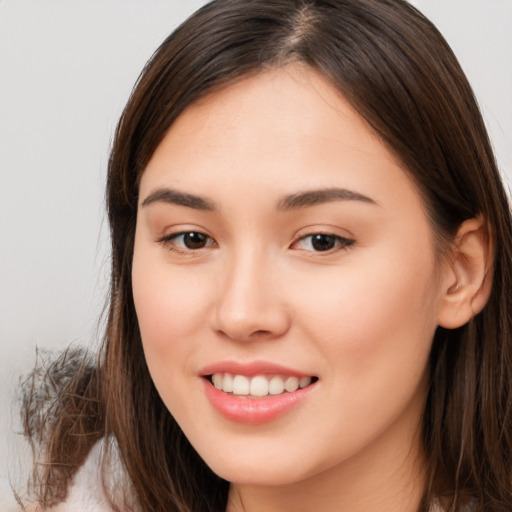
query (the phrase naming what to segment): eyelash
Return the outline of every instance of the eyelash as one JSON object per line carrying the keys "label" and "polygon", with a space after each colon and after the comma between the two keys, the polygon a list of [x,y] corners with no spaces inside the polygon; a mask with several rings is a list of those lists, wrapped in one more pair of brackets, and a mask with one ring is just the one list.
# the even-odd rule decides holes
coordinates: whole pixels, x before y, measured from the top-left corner
{"label": "eyelash", "polygon": [[[346,249],[355,244],[355,240],[339,236],[331,233],[323,232],[316,232],[300,237],[297,241],[292,244],[292,247],[309,239],[309,244],[313,249],[302,249],[308,252],[319,254],[330,254],[337,251]],[[322,241],[334,244],[333,246],[325,250],[314,250],[315,241],[322,243],[321,237],[325,239]]]}
{"label": "eyelash", "polygon": [[[202,232],[190,230],[169,235],[161,238],[158,242],[162,243],[169,251],[184,255],[191,255],[191,253],[198,251],[205,248],[214,247],[218,244],[210,237]],[[204,240],[206,240],[206,245],[202,247],[193,248],[185,246],[184,237],[190,235],[198,236]],[[176,240],[182,238],[181,248],[178,244],[177,246]]]}
{"label": "eyelash", "polygon": [[[161,238],[157,241],[163,244],[169,251],[183,255],[191,255],[195,252],[207,248],[218,246],[214,239],[201,232],[192,230],[169,235]],[[322,232],[311,233],[301,237],[290,245],[291,249],[309,239],[312,249],[306,249],[300,248],[299,250],[316,254],[329,254],[341,250],[345,250],[355,244],[355,240],[339,236],[331,233]],[[194,248],[185,246],[184,237],[188,235],[200,238],[199,243],[206,242],[206,245]],[[324,250],[315,250],[314,246],[315,242],[333,244],[333,246]],[[182,243],[179,245],[175,242],[181,237]],[[323,241],[320,239],[324,237]]]}

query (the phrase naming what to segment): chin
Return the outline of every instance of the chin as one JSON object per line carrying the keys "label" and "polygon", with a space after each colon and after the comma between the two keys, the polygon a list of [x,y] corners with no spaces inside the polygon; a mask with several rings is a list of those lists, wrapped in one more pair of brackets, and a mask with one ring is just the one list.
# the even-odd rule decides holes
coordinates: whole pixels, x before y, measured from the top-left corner
{"label": "chin", "polygon": [[268,467],[272,464],[267,464],[262,467],[254,465],[250,463],[246,464],[226,466],[209,466],[217,475],[233,484],[242,485],[267,487],[270,486],[283,486],[293,484],[307,479],[308,475],[293,470],[297,468],[285,467]]}
{"label": "chin", "polygon": [[304,450],[294,449],[294,454],[289,454],[276,450],[267,450],[259,449],[252,452],[248,450],[238,450],[238,453],[227,453],[223,450],[215,453],[201,453],[203,459],[213,472],[222,478],[234,484],[258,486],[284,486],[305,480],[321,472],[325,469],[316,464],[311,459],[306,466],[307,459],[304,455]]}

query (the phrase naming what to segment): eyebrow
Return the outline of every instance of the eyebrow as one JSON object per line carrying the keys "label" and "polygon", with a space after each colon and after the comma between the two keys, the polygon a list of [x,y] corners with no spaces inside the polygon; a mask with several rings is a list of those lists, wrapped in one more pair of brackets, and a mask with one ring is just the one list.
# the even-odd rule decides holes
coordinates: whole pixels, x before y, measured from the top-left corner
{"label": "eyebrow", "polygon": [[[369,197],[354,191],[342,188],[327,188],[300,192],[285,196],[278,201],[277,210],[284,211],[309,207],[335,201],[357,201],[374,205],[379,204]],[[160,188],[148,195],[142,202],[142,208],[158,202],[168,203],[204,211],[217,211],[215,203],[211,200],[205,197],[179,191],[167,188]]]}
{"label": "eyebrow", "polygon": [[208,211],[214,211],[216,208],[214,203],[208,199],[200,196],[182,192],[166,188],[161,188],[151,193],[143,200],[142,205],[144,207],[157,202],[173,204],[199,210]]}
{"label": "eyebrow", "polygon": [[278,210],[287,210],[298,209],[336,201],[357,201],[374,205],[379,204],[369,197],[354,191],[342,188],[327,188],[325,189],[313,190],[296,193],[285,197],[280,200],[278,204]]}

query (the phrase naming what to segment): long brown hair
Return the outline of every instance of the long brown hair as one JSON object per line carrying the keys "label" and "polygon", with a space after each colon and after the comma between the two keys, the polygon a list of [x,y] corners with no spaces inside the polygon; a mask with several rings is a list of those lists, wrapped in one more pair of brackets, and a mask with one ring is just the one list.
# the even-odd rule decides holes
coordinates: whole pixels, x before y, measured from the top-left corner
{"label": "long brown hair", "polygon": [[[493,285],[487,307],[468,324],[456,330],[438,328],[433,342],[430,364],[430,385],[423,423],[423,436],[428,465],[421,511],[426,511],[435,499],[440,499],[447,511],[457,511],[471,498],[477,510],[496,511],[512,510],[512,337],[512,223],[508,202],[474,95],[452,51],[434,26],[404,0],[216,0],[200,9],[162,43],[142,72],[117,127],[109,164],[107,200],[112,242],[112,271],[108,326],[97,368],[85,367],[68,384],[62,396],[74,396],[73,408],[61,400],[54,426],[47,431],[53,449],[46,449],[47,466],[41,482],[39,498],[44,506],[61,500],[65,487],[87,451],[70,449],[77,434],[93,442],[101,436],[114,437],[142,511],[225,511],[229,484],[212,473],[194,450],[157,394],[146,365],[132,297],[131,270],[140,176],[160,141],[183,110],[200,98],[247,75],[295,61],[305,63],[322,73],[348,100],[401,161],[420,190],[439,246],[448,245],[461,223],[480,214],[486,219],[494,252]],[[66,423],[67,430],[62,428],[62,419],[70,414],[90,419]],[[64,471],[58,464],[64,453],[70,469]]]}

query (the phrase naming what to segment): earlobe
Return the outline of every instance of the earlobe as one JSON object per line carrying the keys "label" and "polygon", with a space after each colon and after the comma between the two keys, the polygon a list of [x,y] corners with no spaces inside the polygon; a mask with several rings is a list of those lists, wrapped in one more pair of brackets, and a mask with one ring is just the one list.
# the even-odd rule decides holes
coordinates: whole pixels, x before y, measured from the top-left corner
{"label": "earlobe", "polygon": [[451,258],[447,261],[442,286],[442,293],[438,321],[440,326],[450,329],[462,326],[483,309],[489,298],[492,284],[492,265],[493,257],[487,225],[482,215],[462,223],[453,242]]}

